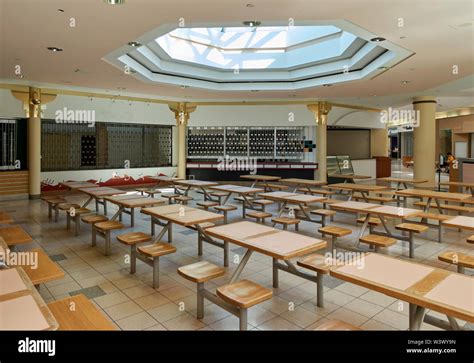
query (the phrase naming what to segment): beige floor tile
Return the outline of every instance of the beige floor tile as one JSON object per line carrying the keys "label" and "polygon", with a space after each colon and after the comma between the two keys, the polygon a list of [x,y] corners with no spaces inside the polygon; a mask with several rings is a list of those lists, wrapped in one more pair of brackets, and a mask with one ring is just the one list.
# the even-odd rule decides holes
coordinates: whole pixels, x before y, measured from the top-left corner
{"label": "beige floor tile", "polygon": [[256,327],[260,330],[301,330],[301,328],[297,325],[292,323],[285,319],[281,317],[276,317],[263,323]]}
{"label": "beige floor tile", "polygon": [[113,280],[112,283],[120,289],[122,290],[133,287],[139,285],[143,285],[143,281],[142,283],[140,280],[133,278],[128,277],[118,280]]}
{"label": "beige floor tile", "polygon": [[393,298],[375,291],[370,291],[360,296],[360,298],[375,304],[385,307],[387,307],[392,304],[397,300]]}
{"label": "beige floor tile", "polygon": [[367,317],[345,308],[341,308],[339,309],[338,309],[326,316],[327,319],[332,320],[332,319],[339,320],[357,326],[359,326],[366,322],[368,319]]}
{"label": "beige floor tile", "polygon": [[347,304],[355,299],[355,297],[339,291],[334,289],[333,289],[324,294],[324,300],[325,302],[329,302],[338,305],[343,306]]}
{"label": "beige floor tile", "polygon": [[142,297],[153,294],[156,292],[153,288],[146,285],[138,285],[133,287],[122,289],[123,293],[130,297],[133,300],[135,300]]}
{"label": "beige floor tile", "polygon": [[173,301],[178,302],[182,299],[188,296],[196,294],[195,293],[195,292],[183,286],[177,286],[167,289],[160,289],[159,292],[164,296]]}
{"label": "beige floor tile", "polygon": [[118,304],[114,305],[108,308],[105,308],[104,311],[115,321],[137,314],[142,311],[142,310],[137,304],[132,301],[128,301]]}
{"label": "beige floor tile", "polygon": [[116,321],[117,325],[123,330],[144,330],[151,327],[156,325],[157,321],[153,319],[150,315],[145,312],[142,312],[135,315],[130,316],[126,318],[122,319]]}
{"label": "beige floor tile", "polygon": [[376,320],[372,319],[369,320],[360,327],[364,330],[375,330],[379,331],[390,330],[396,330],[396,329],[388,325],[386,325]]}
{"label": "beige floor tile", "polygon": [[148,310],[148,313],[159,322],[162,323],[181,315],[185,314],[185,311],[181,311],[178,305],[173,303],[168,303]]}
{"label": "beige floor tile", "polygon": [[409,321],[408,316],[399,313],[389,309],[385,309],[373,317],[373,319],[382,323],[393,327],[399,330],[404,330],[408,329],[409,325]]}
{"label": "beige floor tile", "polygon": [[335,290],[342,292],[355,297],[358,297],[369,291],[369,289],[350,283],[343,283],[335,288]]}
{"label": "beige floor tile", "polygon": [[323,317],[315,313],[309,311],[297,305],[293,311],[288,311],[282,314],[281,313],[281,317],[297,325],[301,328],[305,328]]}
{"label": "beige floor tile", "polygon": [[147,310],[166,304],[170,303],[171,301],[159,293],[155,292],[154,293],[147,295],[134,299],[135,302],[139,305],[145,310]]}
{"label": "beige floor tile", "polygon": [[120,291],[115,291],[115,292],[95,298],[94,300],[97,304],[103,308],[107,308],[130,300],[127,296]]}
{"label": "beige floor tile", "polygon": [[[210,328],[214,330],[239,330],[239,320],[236,316],[232,315],[230,315],[225,318],[215,322],[209,325]],[[248,327],[249,330],[254,327],[249,324]]]}
{"label": "beige floor tile", "polygon": [[362,299],[356,299],[343,306],[346,308],[352,311],[354,311],[362,315],[370,318],[382,311],[384,308],[379,305],[374,304]]}
{"label": "beige floor tile", "polygon": [[158,324],[152,326],[144,330],[149,330],[160,331],[167,330],[164,326],[158,323]]}
{"label": "beige floor tile", "polygon": [[56,297],[60,295],[68,294],[69,293],[73,291],[80,290],[81,286],[76,282],[69,282],[67,283],[50,287],[48,289],[51,294]]}
{"label": "beige floor tile", "polygon": [[168,330],[197,330],[204,327],[206,325],[190,314],[186,313],[175,318],[169,320],[162,323]]}

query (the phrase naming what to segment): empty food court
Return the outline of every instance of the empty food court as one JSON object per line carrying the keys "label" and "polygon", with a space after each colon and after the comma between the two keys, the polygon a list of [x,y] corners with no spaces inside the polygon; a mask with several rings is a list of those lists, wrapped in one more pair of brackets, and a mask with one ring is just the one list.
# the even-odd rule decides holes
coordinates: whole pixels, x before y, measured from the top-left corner
{"label": "empty food court", "polygon": [[44,331],[153,331],[193,331],[193,337],[211,331],[306,331],[318,337],[331,336],[328,331],[344,331],[347,337],[370,332],[405,331],[460,331],[459,340],[474,330],[474,3],[470,0],[354,1],[212,0],[103,0],[65,1],[0,0],[0,331]]}

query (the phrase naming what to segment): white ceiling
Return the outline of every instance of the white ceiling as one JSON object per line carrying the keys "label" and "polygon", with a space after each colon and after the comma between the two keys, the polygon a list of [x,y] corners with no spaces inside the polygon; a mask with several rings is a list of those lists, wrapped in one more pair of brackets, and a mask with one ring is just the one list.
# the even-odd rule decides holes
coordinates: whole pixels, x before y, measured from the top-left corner
{"label": "white ceiling", "polygon": [[[196,0],[127,0],[124,6],[109,6],[98,0],[0,0],[0,77],[3,83],[20,82],[35,84],[39,82],[107,91],[111,93],[148,95],[170,99],[201,100],[320,99],[377,107],[393,107],[409,103],[411,97],[431,94],[437,97],[443,109],[462,106],[473,106],[474,68],[473,10],[474,4],[472,0],[291,0],[199,0],[199,7]],[[189,88],[183,89],[178,86],[145,83],[103,61],[105,55],[163,24],[183,21],[187,23],[228,23],[256,20],[263,22],[281,22],[289,19],[304,22],[344,19],[415,53],[412,57],[374,78],[336,85],[294,91],[226,92]],[[19,81],[14,72],[16,65],[20,65],[25,78]],[[64,52],[54,53],[47,50],[48,45],[64,48]],[[75,28],[69,25],[75,20]],[[251,2],[255,7],[246,7]]]}

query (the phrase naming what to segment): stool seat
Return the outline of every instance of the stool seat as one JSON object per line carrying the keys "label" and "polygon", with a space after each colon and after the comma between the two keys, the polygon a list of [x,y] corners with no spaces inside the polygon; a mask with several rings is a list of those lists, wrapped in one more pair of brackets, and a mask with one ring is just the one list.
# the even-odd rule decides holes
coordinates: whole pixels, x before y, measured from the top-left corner
{"label": "stool seat", "polygon": [[370,234],[360,238],[360,242],[366,243],[370,245],[373,245],[377,247],[388,247],[392,245],[396,244],[397,240],[393,238],[379,235],[371,234]]}
{"label": "stool seat", "polygon": [[88,215],[81,217],[81,221],[88,224],[94,224],[96,223],[108,221],[108,217],[101,215],[94,214],[92,215]]}
{"label": "stool seat", "polygon": [[438,256],[438,259],[441,261],[460,266],[470,268],[474,268],[474,256],[468,255],[463,253],[450,251],[447,251]]}
{"label": "stool seat", "polygon": [[217,288],[216,293],[220,297],[226,302],[240,308],[248,308],[271,298],[273,294],[272,291],[260,285],[248,280],[242,280],[237,282],[225,285]]}
{"label": "stool seat", "polygon": [[225,269],[213,264],[206,261],[201,261],[196,263],[195,263],[178,268],[178,274],[186,279],[195,283],[203,283],[215,278],[225,275]]}
{"label": "stool seat", "polygon": [[[373,226],[379,226],[381,224],[381,220],[379,218],[375,217],[370,217],[368,223],[368,225]],[[362,217],[357,219],[357,223],[364,223],[366,217]]]}
{"label": "stool seat", "polygon": [[246,212],[246,217],[256,218],[258,219],[271,217],[272,215],[271,213],[256,211]]}
{"label": "stool seat", "polygon": [[421,225],[417,224],[409,223],[402,223],[394,227],[398,230],[412,232],[416,233],[420,233],[425,231],[428,230],[428,226]]}
{"label": "stool seat", "polygon": [[340,227],[332,226],[326,226],[318,229],[319,233],[326,234],[337,237],[341,237],[352,234],[352,230]]}
{"label": "stool seat", "polygon": [[170,244],[168,243],[161,242],[157,242],[149,245],[138,247],[138,252],[144,255],[152,258],[161,256],[176,252],[176,248]]}
{"label": "stool seat", "polygon": [[188,196],[178,196],[174,198],[175,200],[182,201],[187,201],[185,202],[192,200],[193,200],[193,198]]}
{"label": "stool seat", "polygon": [[209,194],[212,196],[220,197],[224,197],[228,195],[228,193],[224,192],[213,192]]}
{"label": "stool seat", "polygon": [[70,210],[72,208],[76,209],[77,208],[81,208],[80,205],[72,203],[62,203],[57,205],[57,208],[61,210]]}
{"label": "stool seat", "polygon": [[318,331],[330,330],[351,331],[363,330],[355,326],[348,323],[337,320],[330,320],[328,321],[323,323],[314,329]]}
{"label": "stool seat", "polygon": [[151,236],[142,232],[132,232],[120,235],[117,236],[117,240],[122,243],[128,245],[132,245],[136,244],[150,241],[152,238]]}
{"label": "stool seat", "polygon": [[296,225],[300,223],[301,222],[299,219],[287,217],[276,217],[271,219],[271,221],[275,223],[287,225]]}
{"label": "stool seat", "polygon": [[200,201],[202,202],[198,202],[195,204],[201,207],[204,207],[206,209],[210,207],[218,206],[219,204],[218,202],[210,201]]}
{"label": "stool seat", "polygon": [[[91,210],[87,208],[75,208],[73,213],[76,215],[87,214],[87,213],[91,213]],[[72,211],[69,211],[68,209],[67,213],[72,214]]]}
{"label": "stool seat", "polygon": [[274,203],[274,202],[269,200],[263,199],[259,199],[257,200],[253,200],[252,203],[259,205],[270,205]]}
{"label": "stool seat", "polygon": [[444,214],[430,213],[424,212],[419,214],[418,214],[414,217],[425,219],[430,219],[439,221],[443,221],[448,220],[454,217],[455,216],[443,215]]}
{"label": "stool seat", "polygon": [[471,236],[466,239],[466,241],[467,243],[474,244],[474,235]]}
{"label": "stool seat", "polygon": [[328,259],[326,256],[318,254],[311,254],[296,262],[297,265],[322,274],[328,274],[332,265],[333,259],[331,258]]}
{"label": "stool seat", "polygon": [[103,221],[105,222],[101,222],[94,224],[95,228],[104,231],[108,231],[112,230],[119,229],[123,228],[124,226],[121,222],[115,221]]}
{"label": "stool seat", "polygon": [[311,214],[323,216],[332,216],[336,215],[336,212],[332,210],[324,209],[316,209],[318,210],[314,210],[310,211]]}
{"label": "stool seat", "polygon": [[218,205],[220,206],[215,206],[214,209],[221,211],[233,211],[238,209],[237,207],[230,205]]}

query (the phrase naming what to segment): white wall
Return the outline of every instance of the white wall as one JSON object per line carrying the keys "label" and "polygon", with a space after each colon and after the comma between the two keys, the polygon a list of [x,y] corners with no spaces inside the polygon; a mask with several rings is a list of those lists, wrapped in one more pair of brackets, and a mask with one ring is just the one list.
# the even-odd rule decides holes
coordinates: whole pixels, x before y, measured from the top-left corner
{"label": "white wall", "polygon": [[13,97],[10,90],[6,89],[0,89],[0,117],[5,117],[5,118],[9,117],[16,118],[25,116],[22,103],[20,101]]}
{"label": "white wall", "polygon": [[376,177],[376,160],[374,159],[362,159],[360,160],[352,160],[352,163],[355,175],[360,175],[369,176],[373,179],[377,178]]}

